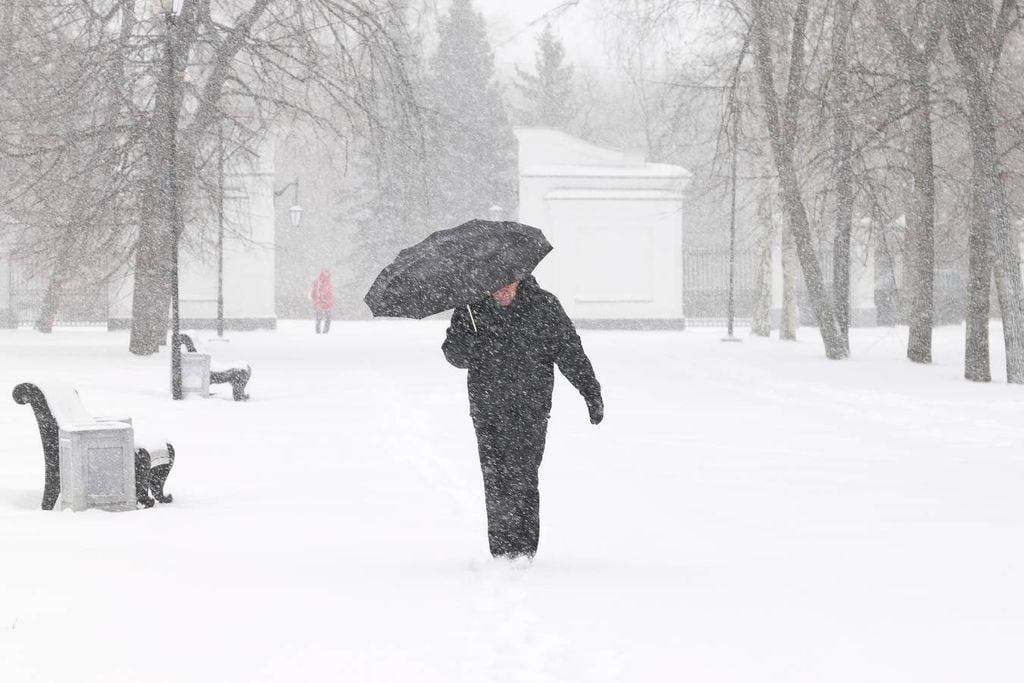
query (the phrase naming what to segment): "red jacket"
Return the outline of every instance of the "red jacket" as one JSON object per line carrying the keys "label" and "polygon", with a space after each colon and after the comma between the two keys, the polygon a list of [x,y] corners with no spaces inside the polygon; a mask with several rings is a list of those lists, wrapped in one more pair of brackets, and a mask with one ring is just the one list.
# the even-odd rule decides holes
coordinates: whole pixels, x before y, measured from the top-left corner
{"label": "red jacket", "polygon": [[326,269],[321,271],[318,277],[314,281],[310,296],[313,306],[316,311],[331,311],[333,304],[333,299],[329,272]]}

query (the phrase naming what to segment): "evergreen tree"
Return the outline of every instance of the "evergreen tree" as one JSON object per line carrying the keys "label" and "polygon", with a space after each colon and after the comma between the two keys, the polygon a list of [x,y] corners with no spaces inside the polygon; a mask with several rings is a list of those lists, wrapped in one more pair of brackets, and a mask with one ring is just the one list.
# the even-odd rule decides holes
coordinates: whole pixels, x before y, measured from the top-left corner
{"label": "evergreen tree", "polygon": [[516,111],[520,120],[526,125],[567,130],[575,119],[576,109],[573,93],[573,65],[564,63],[565,51],[561,42],[554,34],[549,23],[538,38],[535,62],[536,76],[516,66],[518,81],[515,85],[526,101],[527,107]]}
{"label": "evergreen tree", "polygon": [[515,141],[495,77],[493,53],[487,39],[484,18],[473,8],[470,0],[454,0],[447,18],[442,16],[439,26],[439,46],[431,62],[431,102],[434,116],[431,123],[430,150],[433,162],[435,189],[431,204],[442,226],[455,225],[476,217],[486,217],[488,207],[497,202],[509,216],[515,202],[516,176]]}
{"label": "evergreen tree", "polygon": [[430,212],[429,178],[423,164],[422,139],[406,124],[396,124],[391,131],[370,141],[357,154],[343,182],[350,188],[339,202],[339,211],[335,219],[338,230],[343,232],[344,253],[340,265],[337,291],[346,293],[338,296],[339,314],[345,317],[369,317],[369,311],[361,299],[379,272],[403,249],[419,241],[435,229],[443,227]]}

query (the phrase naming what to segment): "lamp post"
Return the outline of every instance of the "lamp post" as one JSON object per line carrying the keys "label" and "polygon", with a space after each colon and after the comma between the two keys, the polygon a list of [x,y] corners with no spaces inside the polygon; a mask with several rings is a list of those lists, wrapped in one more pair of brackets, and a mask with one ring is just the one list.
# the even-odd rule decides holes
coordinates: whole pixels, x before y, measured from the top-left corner
{"label": "lamp post", "polygon": [[290,221],[293,229],[298,229],[301,223],[301,219],[303,210],[299,204],[299,200],[298,196],[299,190],[299,180],[297,176],[295,180],[279,189],[273,191],[274,197],[278,197],[290,188],[293,188],[293,200],[292,204],[289,208]]}
{"label": "lamp post", "polygon": [[177,101],[175,83],[175,57],[174,42],[176,22],[182,10],[184,0],[159,0],[159,8],[166,21],[165,42],[167,120],[168,130],[168,184],[172,241],[171,266],[171,315],[172,319],[171,354],[171,391],[173,400],[182,400],[182,387],[180,333],[179,271],[179,250],[181,219],[178,192],[176,137],[177,137]]}
{"label": "lamp post", "polygon": [[224,302],[223,293],[224,271],[224,146],[223,121],[219,121],[218,126],[218,185],[217,202],[218,224],[218,284],[217,307],[217,337],[223,337],[224,327]]}
{"label": "lamp post", "polygon": [[735,298],[735,254],[737,189],[738,143],[739,107],[734,93],[730,108],[731,177],[730,188],[730,222],[729,245],[728,295],[727,304],[727,337],[722,341],[742,341],[734,336]]}

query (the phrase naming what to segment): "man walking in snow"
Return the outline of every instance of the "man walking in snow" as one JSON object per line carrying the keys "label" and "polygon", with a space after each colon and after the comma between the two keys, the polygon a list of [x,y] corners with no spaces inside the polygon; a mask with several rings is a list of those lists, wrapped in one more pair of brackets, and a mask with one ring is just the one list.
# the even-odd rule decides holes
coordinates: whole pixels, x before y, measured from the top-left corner
{"label": "man walking in snow", "polygon": [[592,424],[601,423],[604,411],[600,387],[576,330],[555,296],[539,287],[532,275],[511,283],[473,306],[455,309],[442,349],[448,362],[458,368],[468,369],[469,399],[484,480],[490,552],[495,557],[530,560],[536,554],[539,538],[539,504],[538,475],[545,445],[547,425],[551,407],[555,364],[585,399]]}

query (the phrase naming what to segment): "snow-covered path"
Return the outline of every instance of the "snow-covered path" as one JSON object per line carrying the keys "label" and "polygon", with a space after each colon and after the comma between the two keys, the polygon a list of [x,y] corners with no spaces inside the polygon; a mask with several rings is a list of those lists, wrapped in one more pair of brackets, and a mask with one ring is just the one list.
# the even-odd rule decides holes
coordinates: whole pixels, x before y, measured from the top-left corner
{"label": "snow-covered path", "polygon": [[211,400],[172,403],[167,396],[167,357],[130,357],[123,333],[61,330],[48,338],[29,331],[0,331],[0,390],[42,376],[65,375],[94,414],[131,414],[137,426],[159,427],[174,442],[179,458],[168,484],[175,503],[135,513],[41,513],[42,456],[30,409],[0,401],[0,681],[177,681],[551,681],[1020,682],[1024,669],[1017,647],[1024,637],[1024,389],[999,383],[975,386],[962,380],[962,329],[937,330],[935,365],[920,368],[902,360],[905,329],[854,330],[852,361],[825,361],[815,330],[803,329],[798,344],[748,338],[743,344],[722,344],[715,329],[677,333],[583,332],[584,342],[604,387],[608,418],[598,428],[589,425],[582,399],[560,378],[543,468],[541,550],[532,569],[515,573],[487,561],[482,492],[462,373],[446,365],[439,351],[444,323],[339,323],[326,338],[290,322],[274,333],[240,333],[212,350],[220,358],[244,357],[254,364],[250,403],[236,404],[222,385]]}

